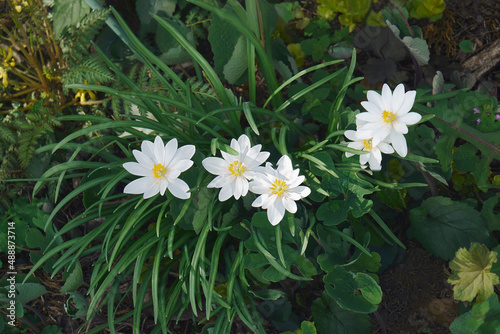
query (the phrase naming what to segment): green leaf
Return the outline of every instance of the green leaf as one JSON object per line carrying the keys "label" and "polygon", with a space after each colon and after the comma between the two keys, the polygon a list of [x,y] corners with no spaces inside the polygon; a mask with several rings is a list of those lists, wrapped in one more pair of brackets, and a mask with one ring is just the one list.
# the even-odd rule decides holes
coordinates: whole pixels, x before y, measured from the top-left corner
{"label": "green leaf", "polygon": [[[221,75],[223,74],[225,78],[229,83],[233,84],[237,82],[241,84],[240,80],[244,78],[248,67],[247,54],[247,46],[246,38],[236,29],[229,23],[217,15],[214,15],[209,30],[208,39],[212,48],[214,55],[215,71]],[[227,7],[222,10],[225,12],[232,12]]]}
{"label": "green leaf", "polygon": [[463,51],[469,53],[473,52],[473,43],[469,40],[464,40],[459,43],[459,48]]}
{"label": "green leaf", "polygon": [[487,333],[496,334],[500,333],[500,303],[497,296],[495,295],[484,301],[473,306],[472,310],[461,315],[453,321],[449,328],[453,334],[472,334],[476,333],[485,334]]}
{"label": "green leaf", "polygon": [[194,229],[197,234],[199,234],[204,225],[207,224],[207,220],[209,208],[211,202],[213,198],[214,192],[212,189],[206,188],[205,187],[200,189],[198,196],[198,211],[194,215],[192,224]]}
{"label": "green leaf", "polygon": [[30,301],[39,297],[43,295],[47,292],[46,288],[42,285],[38,283],[32,283],[26,282],[28,283],[16,283],[16,290],[19,292],[16,296],[16,301],[20,302],[23,305]]}
{"label": "green leaf", "polygon": [[479,162],[479,159],[477,155],[478,149],[473,145],[469,143],[460,146],[454,151],[453,156],[453,160],[456,166],[459,171],[464,173],[473,171]]}
{"label": "green leaf", "polygon": [[65,305],[65,309],[68,314],[74,318],[78,318],[85,317],[87,313],[89,305],[87,301],[84,296],[77,292],[70,292],[67,300]]}
{"label": "green leaf", "polygon": [[327,274],[324,278],[326,292],[344,309],[360,313],[371,313],[377,310],[378,306],[382,299],[382,290],[375,280],[367,274],[363,273],[354,273],[347,271],[342,266],[336,266],[333,271]]}
{"label": "green leaf", "polygon": [[60,39],[63,34],[65,29],[73,25],[76,25],[79,21],[85,17],[90,10],[90,7],[86,4],[84,0],[59,0],[55,2],[52,14],[53,16],[53,25],[54,35],[56,39]]}
{"label": "green leaf", "polygon": [[432,197],[422,202],[421,207],[410,210],[410,217],[411,225],[407,232],[409,237],[414,237],[418,239],[425,249],[446,260],[451,260],[454,256],[455,252],[461,247],[468,247],[471,242],[477,242],[489,245],[492,243],[492,238],[479,212],[465,203],[454,201],[445,197]]}
{"label": "green leaf", "polygon": [[301,325],[302,334],[317,334],[316,328],[313,322],[303,321]]}
{"label": "green leaf", "polygon": [[83,284],[83,273],[82,268],[79,262],[80,261],[76,261],[73,269],[67,278],[66,277],[65,284],[61,287],[60,292],[62,293],[66,293],[70,292],[75,291]]}
{"label": "green leaf", "polygon": [[143,0],[138,0],[135,2],[136,12],[140,21],[140,25],[141,29],[140,33],[143,35],[154,32],[157,25],[157,22],[153,19],[153,15],[171,15],[174,13],[177,1],[178,0],[163,0],[159,1]]}
{"label": "green leaf", "polygon": [[450,268],[452,271],[452,275],[447,281],[453,285],[454,294],[454,298],[458,300],[472,302],[477,295],[484,301],[494,294],[494,285],[500,284],[500,279],[495,273],[491,273],[492,264],[496,262],[498,254],[493,251],[489,251],[485,245],[476,243],[472,243],[469,250],[461,248],[456,252],[455,257],[450,263]]}
{"label": "green leaf", "polygon": [[[168,65],[171,65],[181,63],[185,61],[191,60],[191,56],[187,50],[175,39],[169,31],[162,26],[158,26],[155,41],[162,54],[159,58]],[[163,19],[167,22],[175,29],[177,33],[183,36],[187,41],[189,43],[194,46],[196,44],[193,32],[186,27],[184,23],[178,20],[170,19]]]}
{"label": "green leaf", "polygon": [[366,314],[356,313],[342,308],[330,297],[325,292],[322,297],[313,301],[312,308],[312,314],[317,331],[320,333],[351,334],[370,334],[370,317]]}
{"label": "green leaf", "polygon": [[262,299],[263,300],[276,300],[280,298],[285,296],[285,294],[283,291],[271,289],[263,289],[259,291],[255,291],[249,290],[249,292],[258,298]]}

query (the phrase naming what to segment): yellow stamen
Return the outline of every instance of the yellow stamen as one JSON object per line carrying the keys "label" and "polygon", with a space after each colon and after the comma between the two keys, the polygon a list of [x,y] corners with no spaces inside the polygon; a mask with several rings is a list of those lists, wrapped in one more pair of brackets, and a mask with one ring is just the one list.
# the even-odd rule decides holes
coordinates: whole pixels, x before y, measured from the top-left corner
{"label": "yellow stamen", "polygon": [[372,143],[372,139],[374,138],[369,138],[371,139],[365,139],[363,140],[364,148],[368,150],[372,150],[373,148]]}
{"label": "yellow stamen", "polygon": [[155,164],[152,170],[154,174],[155,178],[159,178],[163,177],[166,173],[166,168],[161,164]]}
{"label": "yellow stamen", "polygon": [[232,175],[237,176],[241,176],[242,174],[245,170],[245,166],[240,162],[236,160],[235,160],[233,164],[230,164],[228,169],[231,173]]}
{"label": "yellow stamen", "polygon": [[280,180],[276,179],[270,188],[270,189],[272,192],[272,194],[276,194],[278,196],[282,195],[285,192],[288,187],[285,181],[284,180]]}
{"label": "yellow stamen", "polygon": [[384,110],[382,114],[382,117],[385,123],[391,123],[395,120],[396,116],[397,115],[392,112],[390,112],[386,110]]}

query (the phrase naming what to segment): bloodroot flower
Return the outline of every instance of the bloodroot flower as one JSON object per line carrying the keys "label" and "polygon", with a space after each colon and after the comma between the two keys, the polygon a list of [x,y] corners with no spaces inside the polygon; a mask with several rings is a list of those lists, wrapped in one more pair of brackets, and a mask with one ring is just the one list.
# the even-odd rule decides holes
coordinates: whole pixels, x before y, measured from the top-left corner
{"label": "bloodroot flower", "polygon": [[[347,146],[351,148],[368,152],[359,156],[360,163],[364,169],[367,162],[372,171],[377,171],[381,170],[382,153],[390,154],[395,152],[390,144],[384,141],[380,141],[377,137],[368,137],[364,136],[358,132],[351,130],[347,130],[344,134],[349,140],[353,140]],[[346,157],[350,157],[355,155],[346,151]]]}
{"label": "bloodroot flower", "polygon": [[165,145],[160,137],[156,136],[154,143],[150,141],[143,141],[141,147],[141,151],[133,149],[132,153],[138,162],[128,162],[123,164],[124,168],[133,175],[142,176],[142,178],[137,179],[126,185],[123,193],[134,194],[142,194],[145,199],[149,198],[159,193],[163,196],[167,188],[175,197],[181,199],[188,199],[190,196],[188,184],[182,180],[178,178],[180,174],[188,169],[193,165],[193,161],[190,160],[196,151],[194,145],[186,145],[178,148],[178,143],[176,138],[172,139]]}
{"label": "bloodroot flower", "polygon": [[261,152],[261,145],[251,146],[249,138],[245,135],[241,135],[238,140],[232,139],[230,147],[235,150],[238,154],[234,155],[221,151],[223,158],[209,157],[202,161],[203,166],[208,172],[218,176],[207,185],[208,188],[222,188],[219,194],[219,201],[225,201],[233,196],[236,200],[248,193],[249,185],[249,181],[254,177],[256,168],[266,161],[270,154],[267,152]]}
{"label": "bloodroot flower", "polygon": [[365,124],[357,128],[359,132],[371,131],[371,137],[375,137],[381,141],[387,138],[399,155],[403,157],[407,156],[407,146],[404,134],[408,133],[408,125],[412,125],[418,123],[421,119],[421,115],[414,112],[409,112],[413,106],[416,94],[416,91],[409,91],[405,93],[404,84],[399,84],[392,93],[390,87],[384,83],[381,95],[374,91],[367,91],[367,100],[360,103],[369,112],[364,112],[356,115],[357,119]]}
{"label": "bloodroot flower", "polygon": [[250,184],[250,191],[260,195],[252,204],[253,207],[260,207],[267,210],[267,217],[272,225],[276,225],[284,218],[285,210],[291,213],[296,213],[297,209],[296,201],[306,197],[312,192],[309,187],[300,185],[306,177],[299,175],[299,169],[293,169],[292,162],[288,156],[283,156],[277,163],[278,166],[276,170],[272,168],[269,162],[265,167],[261,167],[259,172]]}

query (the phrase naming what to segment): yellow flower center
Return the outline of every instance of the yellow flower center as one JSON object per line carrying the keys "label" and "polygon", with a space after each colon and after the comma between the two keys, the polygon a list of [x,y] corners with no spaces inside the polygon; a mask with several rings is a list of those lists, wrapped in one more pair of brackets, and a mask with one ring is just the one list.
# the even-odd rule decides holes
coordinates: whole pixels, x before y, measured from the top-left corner
{"label": "yellow flower center", "polygon": [[284,180],[280,180],[276,179],[270,188],[272,194],[276,194],[278,196],[282,195],[286,190],[288,187],[285,181]]}
{"label": "yellow flower center", "polygon": [[372,150],[373,148],[372,143],[372,139],[374,138],[369,138],[371,139],[365,139],[363,140],[364,148],[367,150]]}
{"label": "yellow flower center", "polygon": [[386,110],[384,110],[382,114],[382,117],[385,123],[391,123],[395,120],[396,116],[397,115],[392,112],[390,112]]}
{"label": "yellow flower center", "polygon": [[230,164],[228,169],[231,173],[232,175],[237,176],[241,176],[242,174],[245,170],[245,166],[240,162],[236,160],[233,164]]}
{"label": "yellow flower center", "polygon": [[166,173],[166,167],[165,167],[161,164],[155,164],[152,170],[154,174],[155,178],[159,178],[163,177]]}

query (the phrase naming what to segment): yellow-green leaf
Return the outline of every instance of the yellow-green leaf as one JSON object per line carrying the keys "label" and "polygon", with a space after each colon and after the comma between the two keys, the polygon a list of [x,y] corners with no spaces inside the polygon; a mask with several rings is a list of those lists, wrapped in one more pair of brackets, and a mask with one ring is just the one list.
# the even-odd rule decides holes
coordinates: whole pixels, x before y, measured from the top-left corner
{"label": "yellow-green leaf", "polygon": [[450,268],[453,270],[452,275],[448,280],[453,286],[454,298],[463,301],[471,301],[477,296],[485,300],[494,294],[494,285],[499,284],[500,280],[499,276],[491,272],[492,264],[497,262],[497,253],[494,251],[489,251],[485,245],[477,243],[472,243],[469,250],[461,248],[456,252],[455,257],[450,263]]}

